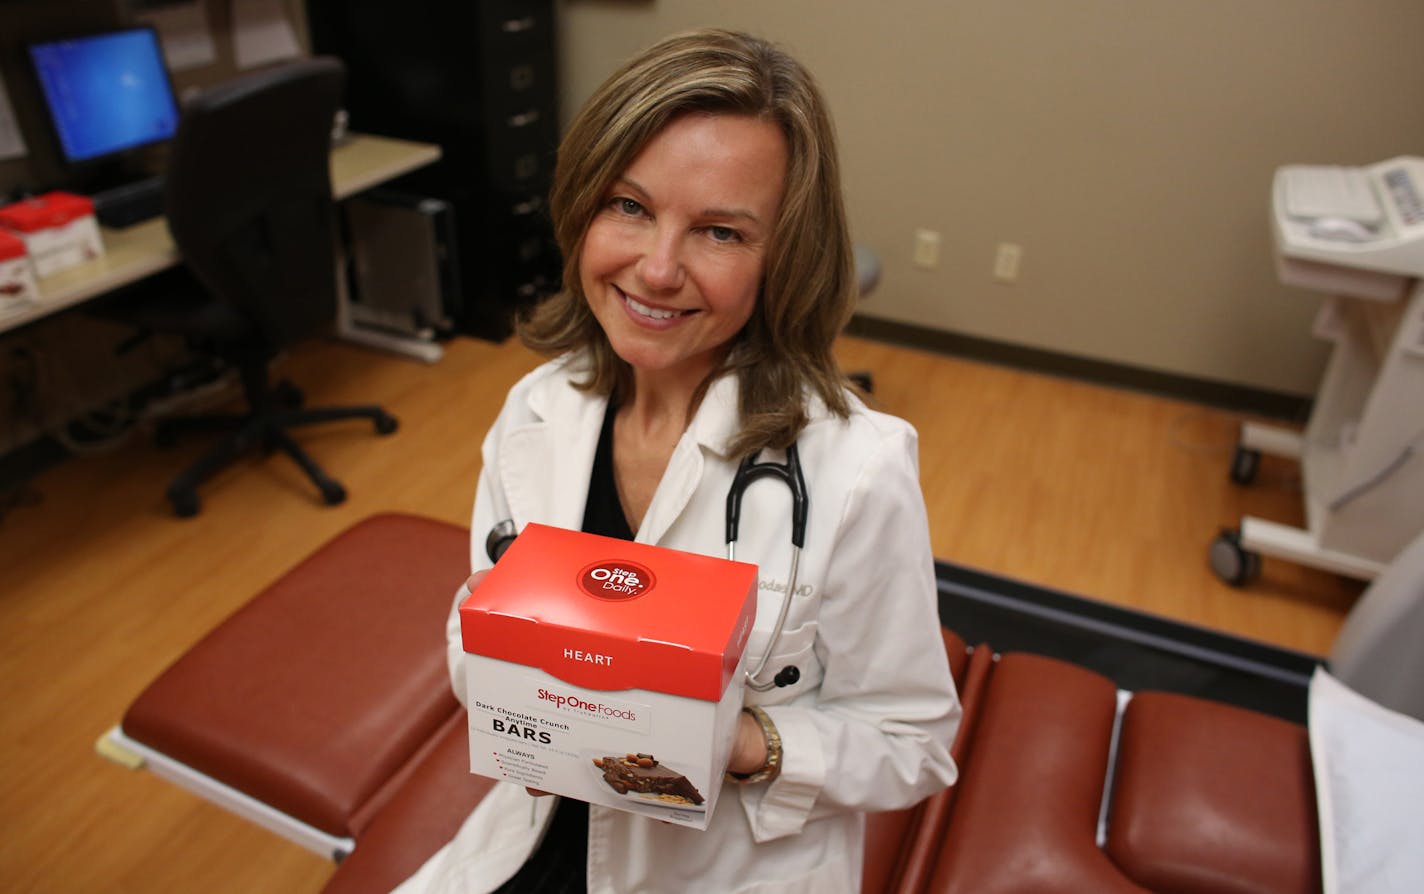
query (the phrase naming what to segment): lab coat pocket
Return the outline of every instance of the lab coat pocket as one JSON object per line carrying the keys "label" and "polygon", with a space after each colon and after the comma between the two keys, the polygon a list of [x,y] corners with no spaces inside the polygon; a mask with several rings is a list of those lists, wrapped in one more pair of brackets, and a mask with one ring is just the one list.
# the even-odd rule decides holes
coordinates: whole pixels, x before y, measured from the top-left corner
{"label": "lab coat pocket", "polygon": [[[783,703],[819,685],[823,675],[823,670],[814,650],[818,626],[817,622],[810,620],[794,630],[786,629],[772,646],[773,650],[757,679],[758,683],[769,683],[786,668],[795,668],[796,682],[786,686],[775,686],[762,693],[748,686],[745,695],[745,703],[749,705]],[[754,631],[750,637],[747,653],[746,669],[749,673],[757,668],[766,650],[771,631]]]}

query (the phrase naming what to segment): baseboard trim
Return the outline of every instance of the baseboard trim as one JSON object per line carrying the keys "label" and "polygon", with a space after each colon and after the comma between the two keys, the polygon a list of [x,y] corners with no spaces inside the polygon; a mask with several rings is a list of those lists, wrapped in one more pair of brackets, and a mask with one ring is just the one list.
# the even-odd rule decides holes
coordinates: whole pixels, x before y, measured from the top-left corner
{"label": "baseboard trim", "polygon": [[1216,407],[1232,411],[1301,423],[1308,419],[1313,402],[1310,398],[1140,368],[909,324],[857,315],[846,329],[848,334],[953,356],[1139,391]]}

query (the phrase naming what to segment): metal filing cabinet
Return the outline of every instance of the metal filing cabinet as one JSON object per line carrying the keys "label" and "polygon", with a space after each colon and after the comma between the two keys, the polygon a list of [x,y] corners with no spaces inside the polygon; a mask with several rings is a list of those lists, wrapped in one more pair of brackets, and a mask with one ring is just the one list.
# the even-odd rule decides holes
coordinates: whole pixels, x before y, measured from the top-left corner
{"label": "metal filing cabinet", "polygon": [[515,309],[557,289],[562,267],[546,211],[558,139],[555,29],[553,0],[484,0],[474,3],[451,3],[446,0],[403,0],[398,5],[376,0],[308,0],[307,8],[313,51],[340,57],[348,67],[346,104],[352,130],[441,144],[442,160],[390,184],[393,188],[442,199],[452,208],[464,297],[456,313],[458,330],[492,339],[506,338]]}

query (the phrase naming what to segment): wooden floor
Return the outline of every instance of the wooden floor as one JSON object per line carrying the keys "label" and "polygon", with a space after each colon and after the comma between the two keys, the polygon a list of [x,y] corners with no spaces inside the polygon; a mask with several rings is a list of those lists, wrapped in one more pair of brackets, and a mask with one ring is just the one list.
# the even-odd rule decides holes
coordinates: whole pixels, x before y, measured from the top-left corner
{"label": "wooden floor", "polygon": [[[479,441],[508,387],[537,361],[518,346],[460,340],[432,367],[336,343],[305,347],[284,365],[314,403],[381,402],[402,420],[398,434],[379,440],[361,423],[307,431],[301,439],[352,495],[342,507],[321,507],[296,469],[280,457],[240,465],[203,489],[204,513],[191,521],[172,518],[161,495],[166,478],[199,448],[197,444],[160,452],[140,437],[111,452],[70,460],[34,481],[39,502],[14,509],[0,521],[0,675],[5,694],[0,730],[0,886],[10,892],[313,892],[332,871],[326,861],[141,772],[129,771],[95,756],[92,746],[141,688],[192,643],[284,570],[341,529],[372,512],[401,509],[465,524],[479,465]],[[1241,592],[1218,583],[1206,566],[1206,547],[1220,526],[1236,524],[1243,513],[1299,524],[1298,472],[1288,464],[1266,462],[1256,487],[1229,486],[1225,473],[1239,420],[1218,410],[847,338],[841,347],[846,368],[873,370],[881,407],[911,420],[920,430],[922,475],[936,553],[940,558],[1314,653],[1325,652],[1361,585],[1335,576],[1267,559],[1260,583]]]}

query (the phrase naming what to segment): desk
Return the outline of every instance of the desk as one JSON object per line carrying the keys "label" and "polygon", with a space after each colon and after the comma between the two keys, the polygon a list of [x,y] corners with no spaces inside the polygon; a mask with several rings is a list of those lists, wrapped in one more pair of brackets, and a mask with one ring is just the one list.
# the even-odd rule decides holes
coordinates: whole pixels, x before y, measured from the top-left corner
{"label": "desk", "polygon": [[[179,262],[179,255],[164,220],[161,216],[123,229],[100,228],[106,254],[100,258],[38,280],[41,301],[0,317],[0,334],[59,312],[173,266]],[[438,146],[376,136],[357,134],[331,150],[331,172],[334,197],[340,200],[438,160],[442,151]],[[343,300],[337,330],[365,342],[367,333],[353,333]],[[384,347],[396,347],[380,339],[369,342]]]}

